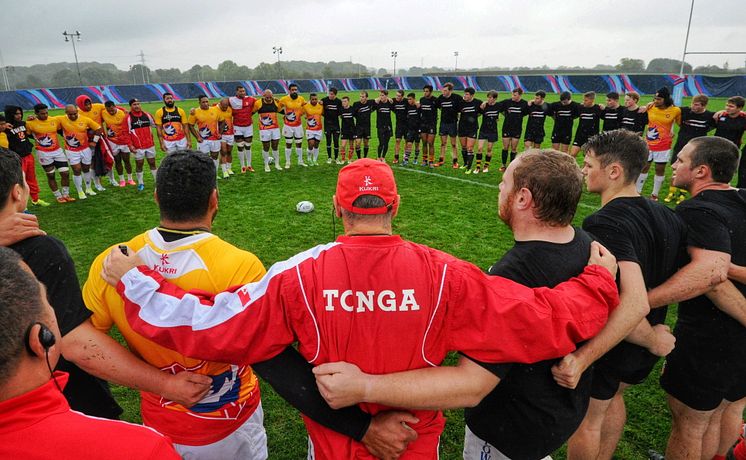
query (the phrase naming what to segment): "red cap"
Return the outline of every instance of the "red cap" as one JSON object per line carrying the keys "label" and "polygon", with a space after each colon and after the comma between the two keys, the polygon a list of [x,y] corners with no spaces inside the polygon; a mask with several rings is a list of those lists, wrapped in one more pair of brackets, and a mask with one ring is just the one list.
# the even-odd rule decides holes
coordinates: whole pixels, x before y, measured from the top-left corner
{"label": "red cap", "polygon": [[[358,214],[384,214],[397,203],[397,188],[391,168],[385,163],[371,159],[359,159],[341,169],[339,173],[336,191],[337,202],[342,209]],[[376,208],[358,208],[353,206],[353,202],[361,195],[374,195],[380,197],[387,205]]]}

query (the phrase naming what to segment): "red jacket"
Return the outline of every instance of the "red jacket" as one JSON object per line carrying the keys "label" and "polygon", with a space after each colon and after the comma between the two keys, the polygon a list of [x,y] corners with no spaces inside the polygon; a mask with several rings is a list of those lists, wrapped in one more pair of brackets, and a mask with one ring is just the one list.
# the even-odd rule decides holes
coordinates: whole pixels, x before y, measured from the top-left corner
{"label": "red jacket", "polygon": [[[71,410],[63,395],[51,380],[42,386],[17,397],[0,402],[0,458],[7,459],[42,460],[53,458],[60,460],[98,459],[117,460],[146,459],[159,460],[171,460],[180,459],[168,438],[149,428],[124,422],[92,417]],[[56,372],[55,377],[62,388],[67,383],[68,373]]]}
{"label": "red jacket", "polygon": [[[594,336],[605,324],[610,310],[619,303],[616,284],[606,269],[589,265],[582,275],[551,289],[531,289],[499,277],[487,276],[477,267],[445,253],[392,236],[342,236],[334,243],[318,246],[272,266],[263,280],[212,297],[183,291],[144,266],[127,273],[118,285],[130,324],[139,333],[160,344],[196,358],[236,363],[250,363],[269,359],[297,340],[300,352],[313,364],[345,360],[357,364],[364,372],[378,374],[439,365],[449,351],[460,351],[478,360],[488,362],[532,362],[563,356],[576,348],[574,344]],[[316,459],[371,458],[363,445],[306,419]],[[413,411],[421,422],[412,427],[420,434],[402,458],[435,458],[444,419],[438,411]],[[385,409],[380,405],[362,404],[363,409],[373,414]]]}

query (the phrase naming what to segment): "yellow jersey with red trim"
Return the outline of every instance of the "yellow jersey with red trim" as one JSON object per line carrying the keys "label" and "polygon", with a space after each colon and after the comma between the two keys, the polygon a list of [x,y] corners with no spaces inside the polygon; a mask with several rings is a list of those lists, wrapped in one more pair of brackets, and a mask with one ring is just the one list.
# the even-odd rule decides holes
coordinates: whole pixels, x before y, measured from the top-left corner
{"label": "yellow jersey with red trim", "polygon": [[183,109],[176,107],[174,109],[170,110],[164,106],[160,108],[155,112],[154,119],[156,125],[161,127],[161,129],[163,140],[171,142],[180,140],[185,138],[186,134],[184,125],[187,123],[187,116]]}
{"label": "yellow jersey with red trim", "polygon": [[285,95],[278,100],[278,107],[281,111],[283,108],[285,112],[283,120],[285,126],[296,127],[301,126],[302,121],[303,107],[306,103],[305,99],[299,95],[296,99],[292,99],[289,95]]}
{"label": "yellow jersey with red trim", "polygon": [[278,114],[279,108],[277,101],[273,99],[271,103],[263,101],[263,99],[257,99],[254,104],[254,112],[258,113],[259,121],[259,130],[266,130],[275,129],[279,128]]}
{"label": "yellow jersey with red trim", "polygon": [[4,132],[0,132],[0,147],[5,148],[9,148],[9,144],[7,136],[8,135]]}
{"label": "yellow jersey with red trim", "polygon": [[58,138],[58,132],[61,128],[60,120],[56,117],[48,117],[44,120],[36,119],[26,121],[26,126],[31,132],[35,140],[36,151],[53,152],[61,148]]}
{"label": "yellow jersey with red trim", "polygon": [[309,103],[302,107],[305,113],[306,121],[306,129],[312,131],[318,131],[322,130],[322,125],[323,105],[318,102],[315,106]]}
{"label": "yellow jersey with red trim", "polygon": [[87,111],[83,111],[82,109],[79,109],[79,116],[84,116],[94,121],[101,126],[103,120],[102,116],[105,111],[105,105],[101,103],[92,103],[91,110]]}
{"label": "yellow jersey with red trim", "polygon": [[232,108],[229,106],[225,111],[221,109],[219,105],[215,105],[220,115],[220,120],[224,123],[221,135],[234,135],[234,125]]}
{"label": "yellow jersey with red trim", "polygon": [[196,125],[198,134],[202,140],[221,140],[221,135],[219,131],[219,123],[224,118],[219,109],[215,106],[212,106],[205,110],[198,107],[192,112],[190,112],[188,123],[192,125]]}
{"label": "yellow jersey with red trim", "polygon": [[[141,411],[144,424],[150,426],[179,444],[202,445],[213,443],[230,434],[249,418],[261,401],[257,378],[250,367],[193,359],[156,344],[133,331],[126,318],[123,300],[114,288],[105,283],[100,275],[104,259],[112,248],[108,248],[94,260],[83,290],[83,298],[88,309],[94,312],[90,320],[97,329],[108,332],[115,323],[132,352],[148,363],[170,374],[186,371],[207,375],[213,379],[212,389],[200,402],[188,409],[179,404],[152,393],[141,392]],[[267,271],[255,255],[237,248],[207,231],[191,235],[168,243],[157,229],[151,229],[126,243],[145,263],[182,288],[204,292],[217,293],[229,288],[260,280]]]}
{"label": "yellow jersey with red trim", "polygon": [[106,135],[111,142],[121,145],[127,145],[130,143],[129,136],[129,130],[127,122],[127,113],[121,109],[117,109],[117,112],[113,115],[109,114],[109,112],[105,110],[102,115],[103,120],[106,124]]}
{"label": "yellow jersey with red trim", "polygon": [[673,138],[673,127],[674,123],[681,124],[681,108],[673,106],[663,109],[654,106],[647,110],[648,118],[648,127],[646,137],[648,147],[650,151],[663,151],[671,149]]}
{"label": "yellow jersey with red trim", "polygon": [[66,115],[56,117],[60,123],[63,133],[66,149],[74,152],[78,151],[82,151],[89,147],[88,133],[88,129],[97,130],[102,126],[86,116],[79,115],[75,121],[69,119]]}

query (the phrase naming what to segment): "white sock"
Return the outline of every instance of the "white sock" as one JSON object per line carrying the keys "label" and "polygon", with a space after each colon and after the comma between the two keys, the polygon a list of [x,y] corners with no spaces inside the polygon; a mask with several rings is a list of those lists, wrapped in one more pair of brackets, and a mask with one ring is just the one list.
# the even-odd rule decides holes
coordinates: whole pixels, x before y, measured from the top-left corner
{"label": "white sock", "polygon": [[73,175],[72,179],[74,184],[76,188],[79,193],[83,191],[83,179],[82,175]]}
{"label": "white sock", "polygon": [[132,173],[128,173],[127,175],[127,179],[128,181],[132,181],[133,180],[133,176]]}
{"label": "white sock", "polygon": [[91,172],[90,170],[86,172],[82,172],[83,181],[84,181],[86,188],[91,188]]}
{"label": "white sock", "polygon": [[641,193],[644,185],[648,177],[648,173],[641,173],[638,178],[637,182],[636,187],[638,193]]}
{"label": "white sock", "polygon": [[62,195],[65,196],[69,196],[69,187],[62,187]]}
{"label": "white sock", "polygon": [[280,157],[279,150],[274,150],[272,151],[272,155],[273,155],[276,167],[278,167],[280,164]]}
{"label": "white sock", "polygon": [[143,176],[143,172],[141,170],[140,172],[136,172],[137,182],[139,184],[144,184]]}
{"label": "white sock", "polygon": [[216,172],[218,171],[219,167],[219,160],[217,159],[213,159],[213,161],[215,168]]}
{"label": "white sock", "polygon": [[265,166],[269,164],[269,152],[267,151],[262,151],[262,153],[264,161]]}
{"label": "white sock", "polygon": [[246,156],[244,151],[243,148],[239,148],[238,151],[239,160],[242,168],[243,168],[249,165],[247,163],[246,160]]}
{"label": "white sock", "polygon": [[296,152],[298,160],[299,163],[303,163],[303,150],[302,146],[297,146],[296,144]]}
{"label": "white sock", "polygon": [[285,157],[286,163],[290,164],[290,160],[292,153],[292,148],[286,148],[285,151]]}
{"label": "white sock", "polygon": [[119,174],[116,175],[119,177],[119,181],[122,182],[122,181],[126,181],[126,176],[123,174],[119,175]]}
{"label": "white sock", "polygon": [[154,181],[155,182],[157,178],[157,168],[153,169],[150,169],[150,171]]}
{"label": "white sock", "polygon": [[319,152],[319,148],[317,147],[316,146],[313,150],[313,161],[316,162],[318,161]]}
{"label": "white sock", "polygon": [[101,187],[100,179],[99,177],[94,175],[93,178],[93,183],[98,186]]}
{"label": "white sock", "polygon": [[653,189],[652,194],[657,196],[659,193],[663,183],[665,179],[665,176],[661,176],[655,175],[654,178]]}
{"label": "white sock", "polygon": [[62,197],[62,193],[58,190],[54,190],[53,193],[54,197],[56,198],[60,198]]}
{"label": "white sock", "polygon": [[114,172],[113,170],[109,170],[107,174],[111,182],[115,182]]}
{"label": "white sock", "polygon": [[248,148],[244,150],[244,154],[246,158],[246,163],[247,167],[250,167],[252,163],[252,153],[250,148]]}

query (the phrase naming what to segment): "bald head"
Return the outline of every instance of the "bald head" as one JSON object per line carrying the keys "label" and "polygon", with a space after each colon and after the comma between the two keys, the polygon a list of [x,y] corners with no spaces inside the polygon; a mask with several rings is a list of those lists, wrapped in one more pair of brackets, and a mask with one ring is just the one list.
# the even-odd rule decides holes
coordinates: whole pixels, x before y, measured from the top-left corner
{"label": "bald head", "polygon": [[219,102],[219,106],[221,110],[226,111],[229,107],[230,106],[229,99],[227,98],[222,98]]}
{"label": "bald head", "polygon": [[65,106],[65,113],[68,118],[73,121],[77,119],[78,117],[78,107],[72,104],[69,104]]}
{"label": "bald head", "polygon": [[269,100],[273,98],[273,93],[271,90],[267,89],[263,91],[263,98],[267,100]]}

